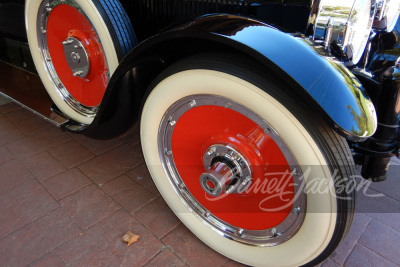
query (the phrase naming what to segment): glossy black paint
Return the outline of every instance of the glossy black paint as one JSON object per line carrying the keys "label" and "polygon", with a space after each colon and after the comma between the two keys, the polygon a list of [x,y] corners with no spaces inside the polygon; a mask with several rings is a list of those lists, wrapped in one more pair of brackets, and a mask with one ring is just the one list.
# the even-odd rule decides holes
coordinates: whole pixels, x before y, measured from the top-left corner
{"label": "glossy black paint", "polygon": [[378,32],[373,39],[370,52],[368,58],[368,62],[364,62],[366,65],[366,72],[372,76],[368,77],[362,73],[355,72],[357,76],[365,85],[370,95],[376,110],[379,124],[376,133],[365,142],[358,144],[352,144],[358,155],[359,164],[363,165],[362,174],[364,178],[370,178],[375,181],[385,181],[389,163],[391,158],[399,153],[400,143],[400,70],[398,66],[400,58],[400,19],[392,32]]}
{"label": "glossy black paint", "polygon": [[[365,91],[352,74],[340,63],[332,59],[328,59],[320,55],[324,53],[321,47],[317,46],[309,39],[281,32],[273,27],[258,21],[244,17],[223,14],[203,16],[188,22],[177,25],[154,37],[142,43],[131,51],[122,62],[110,82],[103,102],[94,123],[84,132],[88,135],[97,132],[97,127],[117,131],[122,125],[119,120],[103,119],[104,115],[110,119],[110,114],[105,114],[104,109],[109,105],[118,106],[118,99],[114,96],[127,89],[122,87],[118,87],[125,74],[133,68],[142,68],[149,65],[145,59],[149,57],[155,58],[160,70],[188,55],[210,51],[233,52],[252,58],[267,72],[274,73],[284,81],[292,91],[294,96],[300,96],[299,103],[303,102],[327,119],[332,126],[336,128],[339,133],[355,140],[363,140],[374,133],[376,125],[374,119],[367,106],[370,101]],[[134,81],[129,86],[143,96],[146,87],[141,87]],[[155,71],[148,74],[148,81],[152,81],[159,72]]]}
{"label": "glossy black paint", "polygon": [[165,0],[161,1],[147,0],[121,0],[121,3],[131,19],[133,25],[140,40],[143,40],[156,34],[163,28],[170,24],[187,20],[189,18],[193,18],[208,14],[225,13],[229,14],[242,15],[255,18],[262,20],[270,24],[274,24],[299,32],[304,32],[307,26],[308,19],[310,12],[310,7],[311,1],[307,0],[233,0],[229,1],[221,0],[216,0],[212,1],[206,0]]}

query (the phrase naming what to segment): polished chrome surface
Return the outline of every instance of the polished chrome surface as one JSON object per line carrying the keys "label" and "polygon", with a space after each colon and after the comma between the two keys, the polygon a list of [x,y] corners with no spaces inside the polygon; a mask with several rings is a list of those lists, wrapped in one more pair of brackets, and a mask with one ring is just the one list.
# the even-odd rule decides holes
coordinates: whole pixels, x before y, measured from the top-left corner
{"label": "polished chrome surface", "polygon": [[73,37],[69,37],[64,41],[63,41],[65,57],[68,64],[72,72],[72,75],[76,77],[77,76],[83,78],[87,76],[89,72],[90,66],[89,57],[82,43],[77,39]]}
{"label": "polished chrome surface", "polygon": [[376,0],[377,2],[376,1],[377,12],[375,17],[374,28],[380,30],[386,30],[387,32],[391,32],[394,28],[399,17],[400,11],[400,0]]}
{"label": "polished chrome surface", "polygon": [[[206,171],[200,177],[200,184],[207,193],[213,196],[218,196],[224,193],[242,193],[248,189],[252,182],[252,174],[249,160],[236,149],[233,145],[227,144],[215,144],[208,148],[203,157],[204,165]],[[208,184],[209,180],[213,185],[211,188]]]}
{"label": "polished chrome surface", "polygon": [[[342,52],[340,56],[346,65],[354,65],[358,63],[361,58],[369,38],[375,13],[375,7],[370,0],[357,0],[353,1],[343,0],[323,0],[319,1],[315,1],[310,18],[309,23],[314,24],[314,40],[319,40],[323,41],[327,35],[327,31],[330,31],[329,38],[330,36],[329,44],[340,48]],[[332,25],[328,25],[330,21]]]}
{"label": "polished chrome surface", "polygon": [[[64,4],[72,6],[85,16],[90,23],[90,21],[85,14],[78,4],[73,0],[44,0],[39,8],[37,23],[37,33],[40,51],[47,72],[55,87],[57,87],[65,102],[78,113],[87,117],[94,117],[98,110],[98,106],[91,107],[82,104],[78,101],[68,92],[68,88],[65,87],[62,82],[57,73],[53,64],[53,60],[50,55],[47,43],[47,25],[49,16],[52,10],[59,5]],[[71,73],[71,75],[76,74],[75,76],[81,76],[85,74],[84,68]],[[74,39],[69,38],[63,42],[64,47],[69,47],[68,44],[74,42]],[[78,71],[84,71],[81,73],[76,73]],[[99,41],[100,47],[102,43]]]}
{"label": "polished chrome surface", "polygon": [[[158,141],[159,155],[165,172],[176,193],[185,205],[189,209],[201,220],[219,234],[235,241],[255,246],[275,246],[288,240],[294,236],[304,221],[306,208],[306,194],[301,186],[304,185],[302,179],[303,173],[295,158],[292,154],[289,148],[274,129],[266,121],[250,110],[234,101],[220,96],[212,95],[193,95],[181,99],[168,108],[160,124],[158,136]],[[270,229],[260,230],[251,230],[239,228],[223,221],[202,206],[192,195],[181,178],[174,162],[172,147],[172,136],[175,124],[171,125],[172,120],[177,122],[182,115],[190,109],[206,105],[213,105],[232,109],[250,119],[264,129],[279,147],[290,167],[293,180],[295,198],[293,205],[297,211],[296,213],[293,209],[282,223]]]}

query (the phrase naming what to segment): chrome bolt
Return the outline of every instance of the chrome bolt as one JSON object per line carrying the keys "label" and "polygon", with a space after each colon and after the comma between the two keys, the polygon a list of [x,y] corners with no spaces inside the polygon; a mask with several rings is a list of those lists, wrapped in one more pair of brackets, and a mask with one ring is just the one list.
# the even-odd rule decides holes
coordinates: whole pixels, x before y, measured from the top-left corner
{"label": "chrome bolt", "polygon": [[47,12],[51,12],[52,10],[52,8],[48,7],[46,9]]}
{"label": "chrome bolt", "polygon": [[292,172],[292,175],[299,175],[299,173],[297,169],[295,167]]}
{"label": "chrome bolt", "polygon": [[170,126],[174,126],[176,123],[177,122],[173,120],[169,122]]}
{"label": "chrome bolt", "polygon": [[184,189],[185,187],[184,183],[180,183],[182,184],[179,184],[179,189]]}
{"label": "chrome bolt", "polygon": [[264,128],[264,132],[267,134],[270,134],[271,133],[271,129],[267,128],[265,130]]}
{"label": "chrome bolt", "polygon": [[213,147],[209,149],[207,153],[207,155],[211,156],[212,155],[216,152],[216,148],[214,147]]}
{"label": "chrome bolt", "polygon": [[44,35],[46,32],[46,31],[47,30],[43,29],[41,30]]}
{"label": "chrome bolt", "polygon": [[63,45],[68,45],[72,43],[74,41],[70,39],[68,39],[62,42]]}
{"label": "chrome bolt", "polygon": [[242,181],[242,185],[244,186],[248,184],[250,181],[251,183],[252,178],[251,177],[247,177]]}
{"label": "chrome bolt", "polygon": [[209,217],[211,213],[209,211],[205,211],[204,214],[204,215],[207,219]]}
{"label": "chrome bolt", "polygon": [[272,228],[271,231],[271,235],[272,233],[273,237],[276,237],[277,235],[277,229],[276,228]]}
{"label": "chrome bolt", "polygon": [[61,90],[63,87],[62,83],[59,83],[58,86]]}
{"label": "chrome bolt", "polygon": [[45,59],[49,62],[51,62],[51,58],[50,59],[49,57]]}
{"label": "chrome bolt", "polygon": [[193,100],[189,102],[189,105],[192,107],[196,106],[196,104],[197,104],[195,100]]}
{"label": "chrome bolt", "polygon": [[75,64],[80,62],[80,55],[78,53],[74,52],[73,53],[72,51],[71,56],[73,63],[75,63]]}
{"label": "chrome bolt", "polygon": [[81,46],[77,44],[75,45],[74,46],[75,49],[80,49],[81,47]]}
{"label": "chrome bolt", "polygon": [[83,71],[77,71],[73,73],[73,76],[75,77],[79,76],[78,77],[83,74]]}
{"label": "chrome bolt", "polygon": [[227,108],[231,107],[232,104],[229,102],[225,102],[225,107]]}
{"label": "chrome bolt", "polygon": [[244,231],[244,229],[240,228],[238,229],[237,230],[237,234],[240,236],[242,236]]}
{"label": "chrome bolt", "polygon": [[164,151],[165,155],[170,156],[172,155],[172,151],[170,151],[166,149]]}
{"label": "chrome bolt", "polygon": [[228,186],[225,193],[228,194],[232,193],[235,189],[235,186],[231,185],[232,186]]}
{"label": "chrome bolt", "polygon": [[301,210],[300,207],[297,207],[292,210],[297,214],[299,214]]}

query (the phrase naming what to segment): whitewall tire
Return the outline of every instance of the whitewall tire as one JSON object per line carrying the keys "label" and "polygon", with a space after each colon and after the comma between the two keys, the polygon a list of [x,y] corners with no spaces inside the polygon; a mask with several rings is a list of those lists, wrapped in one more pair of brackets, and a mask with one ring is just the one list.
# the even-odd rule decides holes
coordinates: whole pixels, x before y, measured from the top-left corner
{"label": "whitewall tire", "polygon": [[126,14],[118,0],[67,0],[63,1],[55,0],[27,0],[25,8],[26,29],[30,48],[37,71],[48,93],[60,111],[73,120],[82,124],[89,124],[93,121],[105,92],[109,79],[122,59],[137,43],[134,31]]}
{"label": "whitewall tire", "polygon": [[[182,222],[201,240],[220,253],[239,262],[253,266],[298,266],[306,264],[315,264],[326,258],[339,243],[350,226],[354,209],[354,196],[350,192],[343,201],[336,194],[337,189],[332,182],[334,170],[338,170],[343,177],[351,177],[354,165],[351,160],[342,165],[337,155],[343,156],[349,151],[345,141],[326,126],[316,124],[324,121],[312,121],[305,127],[303,117],[295,116],[299,109],[289,105],[292,101],[284,101],[278,84],[251,71],[252,66],[230,56],[203,55],[184,60],[171,67],[158,78],[150,89],[141,117],[141,142],[146,163],[157,187],[165,200]],[[251,192],[258,180],[266,177],[258,177],[260,168],[267,172],[281,168],[287,168],[291,174],[290,181],[305,185],[284,190],[292,192],[292,205],[281,210],[273,209],[262,209],[267,202],[260,203],[260,199],[273,199],[270,192]],[[251,184],[242,190],[232,189],[236,182],[250,182],[242,174],[251,172],[252,177]],[[227,172],[219,171],[218,164],[224,164],[225,170],[239,168],[233,178],[226,179]],[[222,193],[215,193],[221,187],[220,180],[224,182]],[[309,192],[317,184],[321,190]]]}

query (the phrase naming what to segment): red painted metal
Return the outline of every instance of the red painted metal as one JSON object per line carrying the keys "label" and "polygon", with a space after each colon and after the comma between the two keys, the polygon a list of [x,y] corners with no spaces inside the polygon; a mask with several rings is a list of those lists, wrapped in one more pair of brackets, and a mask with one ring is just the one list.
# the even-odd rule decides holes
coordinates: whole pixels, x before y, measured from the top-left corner
{"label": "red painted metal", "polygon": [[[280,149],[270,136],[254,122],[245,116],[233,110],[217,106],[199,106],[188,111],[180,117],[175,126],[172,138],[172,154],[179,173],[190,193],[210,212],[225,222],[237,227],[252,230],[260,230],[272,228],[283,222],[291,210],[294,197],[293,181],[288,164]],[[230,144],[236,147],[241,153],[247,157],[251,165],[253,174],[253,184],[247,191],[241,194],[231,194],[214,198],[207,194],[202,188],[199,181],[199,177],[205,170],[203,163],[203,155],[211,145],[221,143]],[[285,207],[278,211],[270,211],[280,207]]]}
{"label": "red painted metal", "polygon": [[[107,67],[103,50],[98,40],[98,37],[92,26],[85,16],[72,6],[64,4],[55,7],[51,12],[48,19],[47,28],[47,39],[49,52],[52,59],[53,64],[58,76],[67,90],[77,101],[86,106],[96,106],[100,104],[105,92],[106,87],[108,83],[107,71]],[[64,45],[61,43],[69,37],[73,37],[79,40],[83,45],[89,57],[89,62],[90,68],[88,76],[81,78],[72,76],[72,72],[67,63],[64,52]]]}

